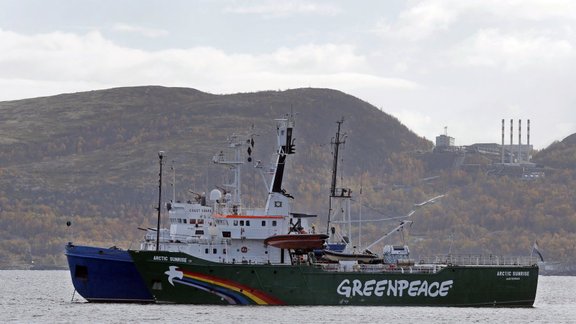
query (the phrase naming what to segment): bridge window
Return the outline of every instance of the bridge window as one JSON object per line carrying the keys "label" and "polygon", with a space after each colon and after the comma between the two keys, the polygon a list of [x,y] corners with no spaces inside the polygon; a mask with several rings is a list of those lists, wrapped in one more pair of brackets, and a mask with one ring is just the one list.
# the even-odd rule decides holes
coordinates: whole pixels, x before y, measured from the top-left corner
{"label": "bridge window", "polygon": [[246,226],[250,226],[250,221],[248,220],[246,220]]}
{"label": "bridge window", "polygon": [[213,250],[213,254],[217,254],[217,250],[215,247]]}
{"label": "bridge window", "polygon": [[277,221],[275,220],[272,221],[272,226],[277,226]]}
{"label": "bridge window", "polygon": [[265,227],[266,225],[266,221],[264,220],[262,220],[262,226]]}
{"label": "bridge window", "polygon": [[240,226],[244,226],[244,220],[240,220]]}

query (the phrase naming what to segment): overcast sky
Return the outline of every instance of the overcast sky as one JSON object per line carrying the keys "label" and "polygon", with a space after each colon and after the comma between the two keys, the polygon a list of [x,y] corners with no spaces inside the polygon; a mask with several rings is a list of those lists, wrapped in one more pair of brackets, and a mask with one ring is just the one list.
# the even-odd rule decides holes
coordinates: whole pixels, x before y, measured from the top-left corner
{"label": "overcast sky", "polygon": [[[509,142],[509,119],[523,119],[522,142],[526,142],[526,120],[531,119],[531,144],[541,149],[576,132],[576,0],[477,0],[367,1],[257,0],[180,0],[0,0],[0,101],[124,86],[151,85],[188,87],[217,94],[310,87],[338,89],[368,102],[394,116],[419,135],[432,140],[447,128],[458,145],[501,141],[501,119],[506,118],[506,142]],[[519,140],[515,128],[514,143]]]}

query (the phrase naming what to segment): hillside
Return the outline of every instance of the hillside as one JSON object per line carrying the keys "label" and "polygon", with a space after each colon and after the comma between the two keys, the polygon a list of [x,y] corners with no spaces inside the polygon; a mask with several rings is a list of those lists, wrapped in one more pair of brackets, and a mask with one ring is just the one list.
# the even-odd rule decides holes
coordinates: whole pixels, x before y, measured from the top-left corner
{"label": "hillside", "polygon": [[554,143],[545,149],[537,153],[534,157],[534,161],[553,168],[567,168],[576,169],[576,134],[572,134],[561,141]]}
{"label": "hillside", "polygon": [[[2,241],[6,251],[35,255],[62,250],[63,238],[107,244],[133,242],[139,234],[134,228],[152,221],[157,179],[157,152],[163,150],[176,167],[178,196],[184,200],[188,189],[204,191],[222,183],[221,170],[211,165],[211,157],[220,150],[228,135],[255,131],[257,157],[267,162],[273,147],[271,135],[274,129],[273,119],[294,111],[297,122],[297,153],[293,162],[294,170],[287,179],[286,187],[291,193],[313,184],[317,195],[325,203],[328,182],[330,159],[330,140],[335,131],[336,121],[344,116],[348,140],[342,168],[351,174],[358,174],[364,170],[378,170],[391,155],[400,152],[428,149],[432,144],[414,134],[392,117],[365,102],[340,92],[326,89],[302,89],[228,95],[212,95],[192,89],[155,87],[150,86],[95,91],[0,103],[0,147],[3,153],[0,159],[0,205],[3,214]],[[254,204],[265,195],[260,180],[254,185],[256,175],[246,175],[253,187],[243,191],[257,193],[258,197],[251,197]],[[0,257],[0,263],[21,262],[13,252]],[[63,227],[68,219],[74,220],[71,229]],[[309,204],[305,209],[317,207]]]}
{"label": "hillside", "polygon": [[[296,153],[288,162],[284,188],[295,197],[294,211],[320,215],[316,226],[323,231],[327,209],[331,160],[331,140],[336,130],[336,121],[344,118],[343,130],[346,140],[340,162],[341,185],[353,188],[355,200],[352,213],[365,219],[380,220],[406,215],[416,203],[441,194],[447,194],[439,203],[418,211],[413,217],[414,223],[405,238],[415,256],[448,253],[476,253],[528,255],[535,239],[547,259],[565,262],[576,260],[576,169],[574,165],[575,142],[567,139],[539,152],[534,159],[550,167],[545,177],[531,181],[486,174],[479,169],[467,172],[445,168],[430,168],[421,160],[422,152],[430,151],[432,144],[409,130],[395,118],[359,99],[335,90],[312,88],[226,95],[214,95],[192,89],[146,86],[95,91],[0,103],[0,230],[0,268],[29,268],[33,261],[36,266],[64,266],[63,246],[68,241],[109,246],[136,247],[141,234],[137,227],[155,226],[158,176],[157,151],[166,151],[165,196],[171,198],[173,178],[177,200],[190,199],[189,189],[196,192],[208,191],[226,182],[224,170],[210,162],[232,134],[253,134],[255,145],[253,158],[267,165],[272,155],[275,129],[273,119],[292,112],[296,117]],[[260,175],[247,163],[243,176],[243,200],[248,205],[261,206],[266,193]],[[352,232],[353,241],[365,246],[398,224],[396,220],[369,223],[362,227],[362,238]]]}
{"label": "hillside", "polygon": [[[292,111],[297,115],[299,156],[309,157],[317,147],[329,143],[334,130],[335,121],[344,116],[349,133],[350,156],[362,157],[352,163],[356,171],[375,167],[391,153],[430,147],[430,143],[416,136],[394,118],[355,98],[333,90],[307,89],[222,96],[211,95],[191,89],[173,89],[157,87],[139,87],[98,91],[10,102],[0,104],[0,146],[4,153],[0,161],[6,173],[24,175],[23,179],[7,179],[12,185],[14,180],[19,181],[16,189],[20,191],[39,191],[48,194],[89,194],[95,201],[103,198],[93,190],[95,186],[118,185],[145,191],[151,188],[156,152],[162,150],[167,151],[171,159],[192,168],[203,168],[226,138],[234,132],[248,132],[253,125],[255,132],[272,131],[274,119]],[[325,159],[316,157],[311,160],[315,167],[324,167]],[[273,147],[270,137],[261,136],[266,149]]]}

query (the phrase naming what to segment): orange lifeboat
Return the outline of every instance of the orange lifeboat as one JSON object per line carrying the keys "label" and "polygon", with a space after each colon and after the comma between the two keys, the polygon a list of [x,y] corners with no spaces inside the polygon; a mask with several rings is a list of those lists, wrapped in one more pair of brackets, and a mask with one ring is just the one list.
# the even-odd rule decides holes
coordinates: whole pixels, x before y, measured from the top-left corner
{"label": "orange lifeboat", "polygon": [[264,244],[283,249],[304,250],[309,250],[318,249],[322,248],[329,235],[323,234],[288,234],[284,235],[275,235],[269,237],[264,240]]}

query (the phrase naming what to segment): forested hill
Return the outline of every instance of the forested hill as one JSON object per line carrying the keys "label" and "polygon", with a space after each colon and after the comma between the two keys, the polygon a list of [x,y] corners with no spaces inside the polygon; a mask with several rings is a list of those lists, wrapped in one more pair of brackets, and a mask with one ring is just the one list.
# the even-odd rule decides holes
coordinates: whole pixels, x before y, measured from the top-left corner
{"label": "forested hill", "polygon": [[[169,148],[191,149],[195,140],[201,143],[215,139],[220,139],[231,131],[240,131],[254,125],[257,132],[260,127],[270,127],[271,120],[294,112],[298,125],[299,140],[322,143],[334,133],[334,123],[344,117],[354,145],[350,146],[350,155],[371,152],[357,162],[359,167],[368,167],[378,163],[390,153],[431,147],[431,143],[415,135],[393,117],[358,99],[338,91],[325,89],[302,89],[227,95],[212,95],[192,89],[155,87],[132,87],[61,95],[50,97],[0,103],[0,147],[4,150],[0,162],[4,167],[51,160],[73,158],[84,159],[103,150],[109,158],[135,150],[134,145],[155,146]],[[182,140],[189,143],[182,147]]]}
{"label": "forested hill", "polygon": [[535,155],[534,160],[544,165],[551,167],[565,169],[576,169],[576,134],[572,134],[561,141],[554,143],[545,149],[539,152]]}
{"label": "forested hill", "polygon": [[415,257],[445,253],[466,254],[471,253],[529,255],[534,241],[538,240],[541,251],[548,261],[573,262],[576,258],[576,139],[573,135],[536,154],[533,160],[546,166],[546,176],[530,180],[509,176],[498,176],[479,169],[453,170],[449,167],[427,170],[423,152],[431,151],[432,143],[410,131],[395,118],[359,99],[335,90],[311,88],[225,95],[208,94],[194,89],[145,86],[86,92],[0,103],[0,268],[28,268],[32,266],[66,266],[62,247],[67,242],[136,248],[142,233],[136,228],[155,226],[158,178],[158,151],[166,151],[164,191],[168,202],[174,189],[177,200],[190,200],[189,190],[203,193],[228,182],[226,169],[212,163],[212,157],[226,147],[228,137],[233,134],[251,134],[255,142],[253,161],[243,167],[242,190],[244,204],[254,207],[262,206],[266,192],[261,176],[253,166],[257,160],[268,166],[275,147],[275,119],[290,114],[295,114],[296,154],[289,157],[283,187],[294,196],[294,211],[318,215],[317,228],[324,231],[331,172],[331,146],[338,120],[344,119],[342,130],[346,142],[341,151],[339,186],[352,187],[354,200],[352,214],[365,220],[379,220],[363,225],[361,238],[356,227],[351,234],[355,244],[363,246],[379,238],[398,224],[398,217],[409,213],[415,204],[445,193],[440,202],[419,210],[411,219],[415,222],[404,236],[395,235],[386,243],[399,243],[404,238]]}
{"label": "forested hill", "polygon": [[[0,103],[0,163],[7,175],[8,187],[25,195],[33,191],[45,192],[46,195],[89,192],[91,202],[103,199],[98,187],[113,184],[104,194],[108,195],[115,186],[126,186],[119,191],[128,199],[132,190],[147,190],[151,188],[156,153],[160,150],[166,151],[170,159],[189,167],[204,168],[210,161],[212,156],[232,133],[254,132],[264,155],[273,151],[273,138],[274,119],[292,113],[296,116],[297,130],[296,141],[298,153],[295,159],[315,168],[327,167],[326,159],[331,151],[319,152],[318,148],[328,144],[336,129],[336,121],[344,117],[348,138],[347,156],[351,159],[349,167],[354,171],[376,168],[393,153],[425,149],[432,145],[428,141],[415,135],[393,117],[358,99],[337,91],[324,89],[302,89],[228,95],[212,95],[192,89],[155,87],[133,87],[61,95],[50,97]],[[113,216],[117,211],[112,208],[105,213]],[[10,179],[9,175],[22,175],[21,179]],[[75,214],[86,214],[81,210],[68,210]]]}
{"label": "forested hill", "polygon": [[[286,187],[293,192],[307,189],[306,200],[311,201],[310,195],[320,195],[322,202],[326,202],[330,160],[330,142],[336,130],[336,121],[344,117],[347,140],[343,166],[349,174],[359,174],[366,170],[381,170],[383,163],[395,153],[430,149],[431,143],[413,133],[391,116],[356,98],[335,90],[311,88],[226,95],[214,95],[192,89],[143,86],[68,94],[0,103],[0,206],[2,214],[0,232],[0,265],[24,262],[17,256],[28,254],[30,259],[42,258],[46,255],[55,255],[56,260],[42,260],[46,263],[58,263],[62,261],[58,256],[66,239],[107,244],[132,242],[139,234],[135,227],[152,221],[157,179],[157,151],[164,150],[171,165],[175,164],[177,196],[184,198],[188,189],[200,191],[209,190],[223,183],[222,170],[211,165],[211,157],[221,149],[227,137],[234,133],[255,133],[256,148],[255,157],[267,162],[274,148],[274,119],[292,113],[296,116],[296,154],[291,162],[294,168],[286,177]],[[249,178],[245,192],[257,191],[258,196],[263,196],[261,180],[258,175],[244,175]],[[73,220],[70,229],[64,226],[67,220]],[[313,209],[316,205],[310,204],[305,209]]]}

